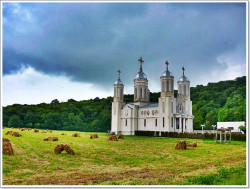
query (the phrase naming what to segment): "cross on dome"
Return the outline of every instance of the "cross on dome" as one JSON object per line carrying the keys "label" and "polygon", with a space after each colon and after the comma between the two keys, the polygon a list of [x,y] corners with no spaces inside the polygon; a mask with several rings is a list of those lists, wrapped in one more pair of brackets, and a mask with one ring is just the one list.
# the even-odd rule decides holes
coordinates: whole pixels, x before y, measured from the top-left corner
{"label": "cross on dome", "polygon": [[116,72],[118,72],[118,79],[120,79],[120,73],[121,73],[120,69]]}
{"label": "cross on dome", "polygon": [[184,67],[182,68],[183,72],[183,77],[184,75],[185,67],[184,69]]}
{"label": "cross on dome", "polygon": [[167,60],[165,63],[167,67],[167,71],[168,71],[168,67],[169,63]]}
{"label": "cross on dome", "polygon": [[144,61],[142,58],[141,56],[140,59],[137,60],[140,62],[140,72],[142,72],[142,64]]}

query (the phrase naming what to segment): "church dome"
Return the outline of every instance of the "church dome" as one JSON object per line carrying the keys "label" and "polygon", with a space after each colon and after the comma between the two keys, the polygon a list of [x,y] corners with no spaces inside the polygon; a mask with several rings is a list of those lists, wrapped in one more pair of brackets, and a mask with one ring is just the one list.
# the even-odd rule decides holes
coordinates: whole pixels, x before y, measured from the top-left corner
{"label": "church dome", "polygon": [[134,79],[142,79],[147,80],[147,78],[146,74],[145,74],[142,72],[138,72],[135,77]]}
{"label": "church dome", "polygon": [[119,79],[113,84],[116,84],[123,85],[123,82]]}
{"label": "church dome", "polygon": [[172,73],[167,70],[166,72],[165,70],[162,74],[162,76],[173,76]]}
{"label": "church dome", "polygon": [[183,75],[183,76],[180,77],[178,81],[181,81],[179,82],[184,81],[189,81],[188,77],[187,77]]}

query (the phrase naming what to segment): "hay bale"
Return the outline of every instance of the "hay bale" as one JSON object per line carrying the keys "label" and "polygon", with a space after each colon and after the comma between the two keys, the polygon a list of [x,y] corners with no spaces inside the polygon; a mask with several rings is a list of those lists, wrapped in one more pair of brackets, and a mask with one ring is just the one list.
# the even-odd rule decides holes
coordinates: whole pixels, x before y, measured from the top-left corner
{"label": "hay bale", "polygon": [[6,142],[10,142],[10,140],[6,138],[4,138],[2,139],[3,143]]}
{"label": "hay bale", "polygon": [[193,147],[197,147],[197,143],[187,143],[187,146]]}
{"label": "hay bale", "polygon": [[178,141],[178,142],[175,148],[176,149],[186,150],[187,148],[186,141],[182,140],[184,141]]}
{"label": "hay bale", "polygon": [[118,139],[124,139],[124,135],[123,134],[119,134],[118,137]]}
{"label": "hay bale", "polygon": [[115,135],[115,132],[111,132],[108,134],[112,135]]}
{"label": "hay bale", "polygon": [[22,128],[19,130],[24,131],[26,130],[26,128]]}
{"label": "hay bale", "polygon": [[80,134],[79,133],[76,133],[72,134],[72,137],[80,137]]}
{"label": "hay bale", "polygon": [[64,149],[64,145],[62,144],[58,144],[54,149],[54,153],[57,154],[61,154],[61,153]]}
{"label": "hay bale", "polygon": [[13,132],[12,136],[19,137],[23,136],[17,132]]}
{"label": "hay bale", "polygon": [[97,134],[92,134],[90,137],[90,139],[92,139],[99,138]]}
{"label": "hay bale", "polygon": [[29,128],[27,130],[29,131],[33,129]]}
{"label": "hay bale", "polygon": [[51,133],[52,133],[52,130],[48,131]]}
{"label": "hay bale", "polygon": [[68,154],[73,155],[76,153],[71,149],[69,145],[64,145],[64,149]]}
{"label": "hay bale", "polygon": [[7,135],[12,135],[13,133],[13,131],[8,131],[4,134]]}
{"label": "hay bale", "polygon": [[58,138],[56,137],[49,137],[42,140],[46,141],[58,141]]}
{"label": "hay bale", "polygon": [[68,135],[66,133],[62,133],[61,135]]}
{"label": "hay bale", "polygon": [[34,132],[38,133],[40,131],[38,129],[34,129]]}
{"label": "hay bale", "polygon": [[108,140],[113,141],[118,141],[117,137],[114,135],[110,135],[112,136],[109,136]]}
{"label": "hay bale", "polygon": [[41,133],[48,133],[46,131],[42,131]]}
{"label": "hay bale", "polygon": [[13,149],[11,143],[9,142],[3,142],[3,147],[2,145],[3,149],[3,154],[8,155],[14,155]]}

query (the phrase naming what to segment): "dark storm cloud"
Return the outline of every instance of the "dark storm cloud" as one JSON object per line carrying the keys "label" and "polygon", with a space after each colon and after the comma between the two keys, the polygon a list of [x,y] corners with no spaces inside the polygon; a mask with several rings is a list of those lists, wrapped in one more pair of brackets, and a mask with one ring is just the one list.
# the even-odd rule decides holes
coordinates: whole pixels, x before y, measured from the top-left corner
{"label": "dark storm cloud", "polygon": [[26,3],[4,3],[3,14],[3,75],[9,74],[19,70],[23,66],[30,66],[41,72],[52,75],[64,74],[73,80],[111,86],[117,77],[116,70],[121,68],[124,84],[131,84],[139,66],[137,60],[141,55],[145,59],[144,70],[151,79],[158,80],[165,67],[164,63],[166,59],[171,60],[170,70],[178,77],[181,73],[180,68],[186,65],[188,74],[192,79],[202,77],[200,73],[207,73],[216,69],[225,69],[225,65],[218,64],[217,60],[218,56],[231,52],[239,48],[242,49],[241,57],[245,57],[245,48],[246,35],[245,4],[240,3],[141,3]]}

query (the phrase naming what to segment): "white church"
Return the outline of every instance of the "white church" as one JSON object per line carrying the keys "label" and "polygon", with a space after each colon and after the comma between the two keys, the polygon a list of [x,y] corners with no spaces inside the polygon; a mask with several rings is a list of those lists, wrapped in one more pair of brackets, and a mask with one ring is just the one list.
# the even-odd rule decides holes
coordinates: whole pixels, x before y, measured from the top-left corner
{"label": "white church", "polygon": [[148,88],[148,82],[147,77],[142,68],[143,59],[141,57],[138,61],[140,62],[140,71],[135,75],[134,82],[134,103],[128,103],[124,102],[124,85],[120,78],[120,70],[118,70],[118,79],[114,85],[114,98],[112,104],[112,120],[111,131],[117,134],[120,133],[126,135],[134,135],[136,131],[159,131],[159,133],[164,132],[193,132],[193,120],[194,116],[192,114],[192,102],[190,99],[190,80],[185,76],[184,72],[185,70],[183,66],[183,75],[179,79],[177,83],[178,85],[178,94],[176,99],[174,96],[174,77],[168,69],[168,60],[166,63],[166,71],[163,72],[160,78],[161,86],[161,95],[157,103],[150,103],[150,91]]}

